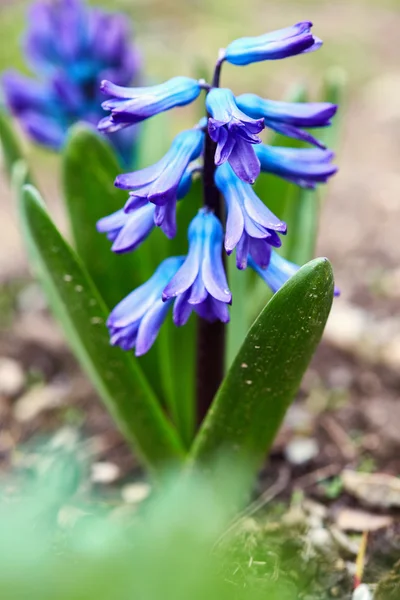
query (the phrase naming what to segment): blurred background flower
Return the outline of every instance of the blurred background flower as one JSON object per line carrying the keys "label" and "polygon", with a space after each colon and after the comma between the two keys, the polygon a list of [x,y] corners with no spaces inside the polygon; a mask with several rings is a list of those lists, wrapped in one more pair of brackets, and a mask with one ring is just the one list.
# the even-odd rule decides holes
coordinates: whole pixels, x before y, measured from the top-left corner
{"label": "blurred background flower", "polygon": [[[28,26],[23,38],[24,58],[36,77],[28,77],[15,70],[7,70],[3,76],[3,87],[6,104],[19,121],[28,136],[36,142],[57,151],[61,149],[65,141],[69,127],[79,120],[95,125],[103,115],[101,103],[104,99],[100,90],[100,84],[103,79],[110,78],[117,84],[126,85],[139,80],[141,62],[138,50],[132,43],[129,20],[121,14],[115,14],[86,6],[82,0],[43,0],[32,5],[28,14]],[[132,131],[130,136],[119,134],[113,138],[113,142],[122,158],[129,164],[132,147]]]}

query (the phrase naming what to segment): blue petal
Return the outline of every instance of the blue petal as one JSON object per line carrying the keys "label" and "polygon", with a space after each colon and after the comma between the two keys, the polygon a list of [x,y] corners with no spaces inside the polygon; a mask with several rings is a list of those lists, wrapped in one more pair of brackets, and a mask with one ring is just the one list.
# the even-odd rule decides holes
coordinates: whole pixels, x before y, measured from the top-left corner
{"label": "blue petal", "polygon": [[246,182],[251,184],[254,183],[260,173],[260,161],[254,150],[253,146],[241,139],[237,139],[234,147],[229,157],[229,163],[233,170],[239,178]]}
{"label": "blue petal", "polygon": [[163,261],[156,270],[152,277],[145,283],[132,292],[114,308],[109,317],[107,323],[108,327],[119,328],[128,326],[142,317],[157,299],[161,298],[162,291],[167,283],[175,274],[182,264],[184,258],[180,257],[172,257]]}
{"label": "blue petal", "polygon": [[333,104],[325,102],[317,103],[293,103],[289,102],[275,101],[264,99],[254,94],[244,94],[236,97],[236,103],[241,110],[253,118],[263,118],[289,124],[300,127],[322,127],[330,124],[330,121],[337,111],[337,106]]}
{"label": "blue petal", "polygon": [[[196,236],[190,241],[189,251],[185,261],[182,266],[165,288],[163,292],[163,300],[178,296],[190,288],[196,278],[200,268],[202,254],[203,240]],[[189,227],[189,236],[191,232]]]}
{"label": "blue petal", "polygon": [[111,110],[111,124],[118,127],[125,127],[130,125],[136,123],[174,107],[185,105],[195,100],[201,92],[201,87],[198,81],[187,77],[175,77],[164,83],[152,87],[132,88],[127,88],[115,85],[109,81],[102,81],[101,86],[102,91],[115,98],[105,101],[102,105],[104,109]]}
{"label": "blue petal", "polygon": [[192,312],[194,307],[188,303],[188,299],[190,295],[190,289],[177,297],[174,303],[173,314],[173,321],[176,326],[182,326],[186,324]]}
{"label": "blue petal", "polygon": [[274,293],[278,291],[286,281],[290,278],[299,270],[299,266],[285,259],[272,250],[269,265],[265,270],[261,268],[254,262],[252,258],[249,259],[249,264],[264,280]]}
{"label": "blue petal", "polygon": [[172,303],[172,301],[164,302],[159,298],[146,313],[140,323],[138,330],[135,346],[135,355],[140,356],[146,353],[151,348],[157,337],[160,329],[166,317]]}
{"label": "blue petal", "polygon": [[284,148],[261,145],[256,147],[256,153],[260,161],[262,170],[268,172],[278,175],[303,187],[312,187],[318,183],[324,183],[337,171],[337,167],[329,163],[335,154],[327,150],[315,149],[304,149]]}
{"label": "blue petal", "polygon": [[148,236],[151,232],[154,226],[154,213],[155,207],[151,205],[148,205],[135,212],[125,213],[126,218],[126,222],[117,236],[112,246],[112,251],[118,253],[122,253],[135,250]]}
{"label": "blue petal", "polygon": [[257,37],[248,37],[239,39],[229,44],[225,51],[224,59],[233,64],[241,66],[264,60],[270,60],[279,59],[310,51],[316,50],[321,46],[322,42],[311,34],[312,22],[302,22],[293,26],[276,31]]}
{"label": "blue petal", "polygon": [[203,252],[203,256],[201,273],[204,284],[207,290],[214,298],[223,302],[230,303],[233,298],[229,289],[222,260],[222,251],[223,231],[222,226],[219,220],[213,213],[203,211],[202,216],[204,220],[204,234],[205,238]]}

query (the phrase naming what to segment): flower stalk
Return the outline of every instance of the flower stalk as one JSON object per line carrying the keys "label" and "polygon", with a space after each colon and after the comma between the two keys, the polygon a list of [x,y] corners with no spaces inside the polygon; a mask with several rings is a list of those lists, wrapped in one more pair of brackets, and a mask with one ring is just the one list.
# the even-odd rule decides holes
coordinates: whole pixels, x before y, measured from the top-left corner
{"label": "flower stalk", "polygon": [[[211,323],[199,317],[197,327],[196,387],[197,415],[198,425],[202,422],[224,377],[224,363],[226,340],[226,324],[220,321]],[[215,156],[217,145],[211,138],[206,128],[204,148],[203,187],[203,205],[208,208],[222,221],[224,216],[224,209],[221,195],[215,183]],[[215,67],[212,83],[213,88],[219,88],[223,58],[219,58]],[[223,264],[225,264],[225,257],[223,253]]]}

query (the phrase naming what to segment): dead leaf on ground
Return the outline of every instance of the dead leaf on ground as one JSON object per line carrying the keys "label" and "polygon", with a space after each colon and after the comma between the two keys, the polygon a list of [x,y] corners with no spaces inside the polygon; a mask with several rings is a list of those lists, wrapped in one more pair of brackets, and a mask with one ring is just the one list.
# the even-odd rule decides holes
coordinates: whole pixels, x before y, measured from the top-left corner
{"label": "dead leaf on ground", "polygon": [[400,479],[388,474],[375,473],[371,474],[367,473],[360,473],[348,470],[344,470],[341,475],[344,489],[363,503],[368,506],[373,506],[381,508],[400,508]]}
{"label": "dead leaf on ground", "polygon": [[360,510],[348,508],[344,508],[336,515],[336,524],[339,529],[343,531],[352,531],[356,532],[375,531],[390,526],[393,522],[393,518],[388,515],[379,515]]}

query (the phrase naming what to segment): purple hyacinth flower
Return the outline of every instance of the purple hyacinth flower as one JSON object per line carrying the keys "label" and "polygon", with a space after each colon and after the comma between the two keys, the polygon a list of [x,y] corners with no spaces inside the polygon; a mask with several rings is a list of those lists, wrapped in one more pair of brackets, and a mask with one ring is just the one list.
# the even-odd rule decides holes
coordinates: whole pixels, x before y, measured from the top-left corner
{"label": "purple hyacinth flower", "polygon": [[[131,44],[128,21],[122,16],[86,6],[81,0],[38,1],[31,7],[28,30],[25,36],[24,48],[26,57],[37,77],[36,81],[12,71],[6,72],[2,80],[6,104],[12,113],[19,121],[30,138],[43,145],[58,150],[63,146],[70,126],[79,120],[96,126],[102,115],[101,102],[104,98],[99,89],[100,81],[105,78],[112,78],[118,85],[129,85],[140,73],[141,60],[136,48]],[[117,135],[112,141],[122,158],[129,162],[132,149],[132,141]]]}
{"label": "purple hyacinth flower", "polygon": [[[156,214],[157,208],[161,208],[140,198],[134,198],[128,201],[129,207],[127,213],[126,209],[121,209],[101,219],[97,223],[97,230],[102,233],[106,233],[109,240],[113,242],[111,249],[117,253],[123,253],[134,250],[146,239],[153,229],[155,225],[159,225],[167,237],[171,238],[176,235],[176,213],[169,211],[163,216],[167,217],[156,223]],[[190,165],[186,170],[179,185],[177,193],[177,200],[181,199],[189,192],[192,181],[192,176],[197,168]]]}
{"label": "purple hyacinth flower", "polygon": [[[249,259],[249,266],[256,271],[274,293],[275,293],[294,275],[295,275],[300,268],[300,266],[287,260],[274,251],[272,251],[270,261],[268,266],[266,269],[260,268],[250,256]],[[334,289],[334,296],[340,296],[340,290],[336,287]]]}
{"label": "purple hyacinth flower", "polygon": [[337,167],[331,163],[334,153],[328,150],[316,149],[300,149],[268,146],[262,144],[256,148],[256,152],[261,164],[261,170],[267,172],[275,174],[283,178],[304,188],[313,189],[320,183],[326,183],[329,178],[337,172]]}
{"label": "purple hyacinth flower", "polygon": [[241,38],[229,44],[225,51],[223,58],[230,63],[235,65],[242,66],[260,61],[281,59],[303,53],[317,50],[322,45],[322,41],[311,33],[312,22],[305,21],[289,27],[275,31],[256,37],[249,37]]}
{"label": "purple hyacinth flower", "polygon": [[233,249],[236,248],[236,264],[239,269],[246,269],[249,255],[261,268],[266,268],[270,262],[271,246],[279,247],[281,243],[278,233],[286,233],[286,224],[277,218],[258,197],[251,186],[238,178],[228,164],[217,167],[215,178],[216,185],[225,198],[227,209],[227,217],[225,239],[225,248],[228,254],[232,253]]}
{"label": "purple hyacinth flower", "polygon": [[241,110],[253,118],[264,118],[264,124],[268,127],[283,135],[313,144],[321,148],[325,148],[324,144],[309,133],[303,128],[319,128],[331,125],[331,120],[337,110],[337,106],[333,104],[324,102],[318,103],[295,103],[275,101],[264,99],[254,94],[244,94],[236,98],[236,103]]}
{"label": "purple hyacinth flower", "polygon": [[128,213],[121,209],[112,214],[101,219],[97,223],[97,230],[101,233],[106,233],[109,240],[113,242],[111,249],[117,253],[122,253],[135,250],[148,236],[154,227],[154,217],[155,205],[146,202],[145,204],[140,206]]}
{"label": "purple hyacinth flower", "polygon": [[156,225],[163,226],[164,232],[170,237],[175,236],[174,218],[179,186],[185,183],[185,173],[190,162],[198,158],[203,148],[204,138],[204,132],[197,128],[181,132],[175,137],[169,150],[163,158],[155,164],[138,171],[117,176],[115,183],[116,187],[123,189],[130,190],[130,198],[125,207],[125,211],[128,212],[137,205],[138,198],[157,204],[154,215]]}
{"label": "purple hyacinth flower", "polygon": [[189,104],[199,96],[202,88],[198,80],[180,76],[171,79],[161,84],[149,87],[128,88],[119,86],[106,80],[101,83],[102,92],[112,97],[101,105],[106,110],[110,110],[111,114],[100,121],[99,126],[100,131],[113,132],[139,122],[175,107]]}
{"label": "purple hyacinth flower", "polygon": [[261,140],[257,134],[264,128],[264,119],[253,119],[241,111],[236,104],[235,97],[231,90],[222,88],[214,88],[206,96],[206,106],[210,116],[208,122],[208,131],[211,138],[217,145],[215,157],[215,164],[220,165],[228,160],[234,171],[240,178],[249,183],[254,183],[260,172],[260,164],[252,145],[260,144]]}
{"label": "purple hyacinth flower", "polygon": [[189,251],[184,263],[165,288],[163,294],[163,298],[166,302],[176,297],[173,314],[174,322],[178,327],[185,324],[193,310],[201,317],[206,320],[212,322],[219,320],[225,323],[229,321],[229,314],[227,306],[231,301],[231,295],[227,282],[222,259],[223,230],[219,219],[207,209],[201,209],[190,225],[188,233],[189,243]]}
{"label": "purple hyacinth flower", "polygon": [[144,354],[151,348],[168,313],[172,300],[166,302],[162,300],[162,292],[168,282],[176,273],[183,263],[184,257],[172,257],[163,261],[149,280],[131,293],[114,308],[107,321],[112,345],[118,345],[124,350],[130,350],[135,348],[136,357]]}

